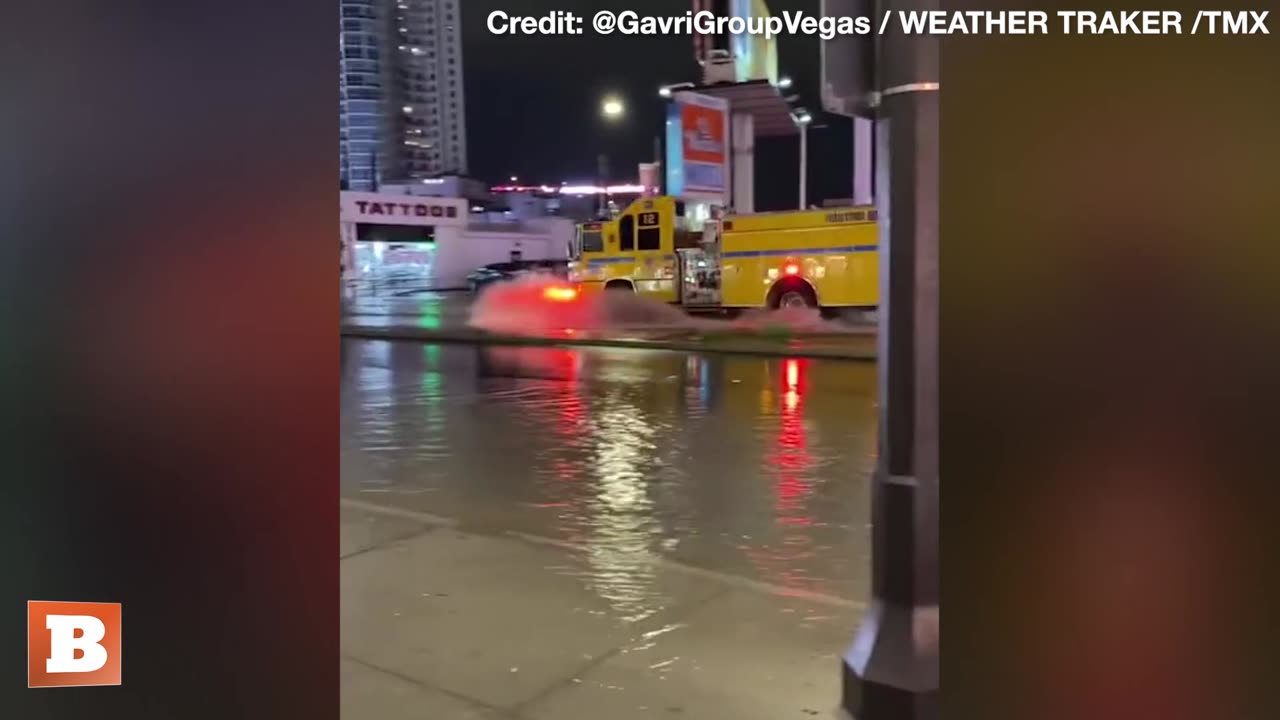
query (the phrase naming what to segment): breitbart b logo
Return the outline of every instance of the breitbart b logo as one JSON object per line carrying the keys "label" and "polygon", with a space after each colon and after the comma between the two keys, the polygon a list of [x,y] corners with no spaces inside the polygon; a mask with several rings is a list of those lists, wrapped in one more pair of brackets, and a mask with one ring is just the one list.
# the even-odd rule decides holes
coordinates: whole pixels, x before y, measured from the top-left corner
{"label": "breitbart b logo", "polygon": [[52,602],[28,601],[28,688],[50,687],[112,686],[121,684],[121,603]]}

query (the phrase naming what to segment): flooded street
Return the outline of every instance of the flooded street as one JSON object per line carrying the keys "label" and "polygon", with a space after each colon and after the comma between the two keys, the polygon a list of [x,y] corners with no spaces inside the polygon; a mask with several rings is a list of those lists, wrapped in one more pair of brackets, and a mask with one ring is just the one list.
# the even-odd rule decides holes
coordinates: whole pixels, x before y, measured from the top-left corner
{"label": "flooded street", "polygon": [[866,363],[596,348],[498,347],[348,339],[343,342],[341,564],[343,718],[380,720],[423,717],[525,720],[584,720],[671,717],[744,720],[829,717],[839,697],[841,663],[869,595],[869,480],[875,444],[874,365]]}
{"label": "flooded street", "polygon": [[782,588],[859,599],[867,596],[869,481],[875,453],[874,364],[597,349],[584,350],[348,341],[344,342],[343,420],[345,452],[356,451],[374,472],[358,479],[344,477],[343,493],[452,518],[479,532],[514,531],[588,547],[606,567],[649,552],[700,568],[743,576]]}

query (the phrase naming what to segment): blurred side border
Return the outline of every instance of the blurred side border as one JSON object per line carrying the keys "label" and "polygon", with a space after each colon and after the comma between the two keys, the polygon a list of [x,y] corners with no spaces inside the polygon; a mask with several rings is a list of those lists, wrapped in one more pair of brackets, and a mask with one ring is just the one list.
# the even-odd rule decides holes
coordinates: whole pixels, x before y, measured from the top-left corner
{"label": "blurred side border", "polygon": [[[0,282],[3,348],[5,498],[0,503],[0,529],[6,570],[0,619],[0,702],[10,717],[195,718],[338,717],[337,445],[338,299],[333,290],[336,219],[336,6],[306,2],[98,3],[71,1],[6,6],[0,28],[0,64],[8,71],[0,131]],[[24,607],[27,599],[121,602],[126,615],[123,686],[38,692],[24,688]]]}
{"label": "blurred side border", "polygon": [[[1059,31],[1047,36],[947,37],[941,50],[941,387],[943,706],[948,718],[1260,718],[1280,715],[1275,684],[1269,677],[1280,647],[1271,617],[1278,598],[1273,560],[1276,463],[1270,436],[1276,426],[1278,219],[1275,191],[1280,145],[1273,138],[1280,102],[1271,74],[1278,46],[1272,36],[1066,36]],[[1008,1],[950,9],[1023,9]],[[1205,7],[1173,4],[1188,20]],[[1151,9],[1123,3],[1093,11]]]}

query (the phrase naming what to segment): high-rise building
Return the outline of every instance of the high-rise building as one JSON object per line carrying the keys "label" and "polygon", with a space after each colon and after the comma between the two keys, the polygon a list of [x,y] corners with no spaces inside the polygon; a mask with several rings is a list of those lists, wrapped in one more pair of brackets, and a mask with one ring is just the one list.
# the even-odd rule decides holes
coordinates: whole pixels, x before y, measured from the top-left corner
{"label": "high-rise building", "polygon": [[467,172],[460,0],[341,0],[340,171],[343,186],[353,190],[370,190],[385,182],[414,180],[446,173],[463,174]]}

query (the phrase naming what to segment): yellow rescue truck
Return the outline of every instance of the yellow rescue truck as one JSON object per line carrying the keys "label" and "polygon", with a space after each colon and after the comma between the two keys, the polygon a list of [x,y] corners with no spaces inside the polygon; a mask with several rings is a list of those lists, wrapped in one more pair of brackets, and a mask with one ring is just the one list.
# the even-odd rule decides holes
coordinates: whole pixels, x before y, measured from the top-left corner
{"label": "yellow rescue truck", "polygon": [[829,310],[873,310],[878,303],[878,232],[874,207],[853,207],[726,216],[702,222],[698,228],[685,214],[685,203],[675,198],[662,196],[638,199],[612,220],[581,224],[571,253],[570,278],[583,293],[612,290],[633,292],[693,310],[808,306]]}

